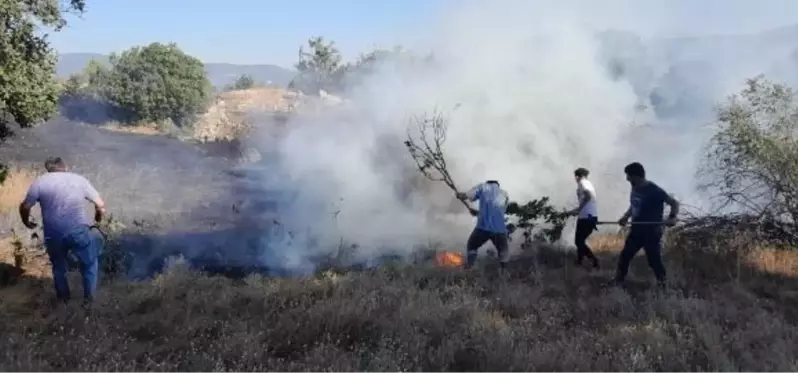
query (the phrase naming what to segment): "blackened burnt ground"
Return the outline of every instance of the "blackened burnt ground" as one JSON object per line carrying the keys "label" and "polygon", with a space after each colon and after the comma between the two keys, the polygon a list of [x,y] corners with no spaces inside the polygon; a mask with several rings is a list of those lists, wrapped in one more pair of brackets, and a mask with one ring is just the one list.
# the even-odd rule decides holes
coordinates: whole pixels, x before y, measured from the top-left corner
{"label": "blackened burnt ground", "polygon": [[[43,162],[49,156],[62,156],[74,171],[86,176],[100,192],[108,204],[110,214],[125,226],[146,225],[147,229],[141,234],[123,236],[120,240],[121,248],[133,254],[137,272],[149,272],[162,266],[163,259],[168,256],[181,255],[206,267],[217,266],[243,268],[248,272],[264,271],[259,265],[264,224],[268,224],[269,209],[274,207],[276,194],[268,192],[266,181],[241,168],[238,157],[241,153],[237,146],[226,144],[195,144],[166,137],[110,131],[60,118],[31,129],[20,130],[0,147],[0,159],[13,165],[31,166],[43,173]],[[7,235],[11,226],[0,227],[0,235]],[[271,160],[261,159],[261,167]]]}

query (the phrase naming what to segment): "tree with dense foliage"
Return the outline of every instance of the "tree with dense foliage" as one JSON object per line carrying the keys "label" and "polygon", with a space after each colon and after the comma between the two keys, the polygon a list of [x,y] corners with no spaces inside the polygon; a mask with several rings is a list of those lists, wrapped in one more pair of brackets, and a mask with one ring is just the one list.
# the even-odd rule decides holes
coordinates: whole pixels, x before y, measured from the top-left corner
{"label": "tree with dense foliage", "polygon": [[100,89],[105,83],[109,75],[109,69],[96,60],[90,60],[83,70],[69,76],[62,84],[61,94],[62,99],[66,97],[93,96],[99,97],[102,93]]}
{"label": "tree with dense foliage", "polygon": [[102,96],[122,113],[124,121],[131,123],[144,122],[158,122],[169,120],[180,126],[188,125],[192,117],[205,109],[210,102],[213,94],[212,86],[208,78],[203,64],[200,60],[181,51],[176,44],[153,43],[146,46],[137,46],[118,54],[112,54],[109,60],[111,67],[107,74],[99,74]]}
{"label": "tree with dense foliage", "polygon": [[298,71],[300,75],[292,81],[289,87],[312,93],[316,93],[320,90],[331,91],[335,91],[339,89],[341,79],[347,67],[342,63],[342,57],[340,52],[335,46],[334,42],[326,42],[323,37],[318,36],[308,40],[309,51],[305,51],[304,47],[300,47],[299,52],[299,60],[295,67]]}
{"label": "tree with dense foliage", "polygon": [[759,76],[747,81],[747,85],[740,94],[734,95],[718,111],[716,132],[711,139],[699,174],[702,189],[715,198],[719,208],[729,208],[741,213],[751,214],[778,224],[790,234],[798,238],[798,232],[784,227],[795,226],[798,221],[798,138],[798,102],[795,90],[780,84],[775,84]]}
{"label": "tree with dense foliage", "polygon": [[117,113],[104,97],[103,87],[108,79],[110,72],[108,68],[96,60],[90,60],[83,70],[73,74],[62,83],[62,91],[60,97],[61,114],[70,119],[88,123],[99,124],[104,123],[111,119],[116,119]]}
{"label": "tree with dense foliage", "polygon": [[228,89],[231,90],[244,90],[253,88],[256,84],[255,79],[251,75],[247,74],[243,74],[238,77]]}
{"label": "tree with dense foliage", "polygon": [[[29,127],[50,119],[57,111],[59,85],[54,76],[57,57],[49,44],[46,33],[38,33],[38,28],[43,27],[59,32],[66,24],[65,14],[71,12],[80,14],[84,12],[85,0],[71,0],[65,3],[54,0],[0,0],[0,17],[5,24],[0,34],[0,118],[0,142],[11,133],[9,125],[12,121],[22,127]],[[4,180],[5,167],[0,165],[0,182]]]}

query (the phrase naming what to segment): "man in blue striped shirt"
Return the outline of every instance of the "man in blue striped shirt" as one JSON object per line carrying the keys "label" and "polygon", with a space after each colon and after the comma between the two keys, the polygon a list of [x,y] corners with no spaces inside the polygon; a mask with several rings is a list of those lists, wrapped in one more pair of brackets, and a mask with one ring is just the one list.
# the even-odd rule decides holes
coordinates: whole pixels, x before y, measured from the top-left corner
{"label": "man in blue striped shirt", "polygon": [[489,240],[491,241],[499,254],[500,266],[504,269],[509,259],[509,254],[507,232],[507,228],[505,224],[505,214],[509,199],[508,193],[500,187],[498,181],[490,180],[474,187],[465,193],[457,192],[456,197],[461,200],[479,201],[479,209],[477,213],[477,224],[467,242],[467,258],[466,267],[470,268],[475,262],[479,248]]}

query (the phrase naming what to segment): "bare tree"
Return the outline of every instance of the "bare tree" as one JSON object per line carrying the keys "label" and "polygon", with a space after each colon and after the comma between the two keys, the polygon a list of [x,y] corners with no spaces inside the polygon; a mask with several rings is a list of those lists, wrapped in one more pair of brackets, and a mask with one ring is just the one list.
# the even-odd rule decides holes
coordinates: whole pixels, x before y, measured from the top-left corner
{"label": "bare tree", "polygon": [[[450,174],[443,150],[449,123],[448,119],[436,109],[431,113],[412,117],[409,124],[407,138],[405,144],[419,171],[427,178],[433,181],[444,182],[455,194],[459,190]],[[507,215],[514,217],[514,222],[507,221],[509,236],[518,228],[522,228],[525,246],[530,244],[533,238],[539,240],[556,241],[560,239],[564,227],[566,215],[562,212],[550,205],[548,196],[522,204],[514,202],[509,203],[507,209]],[[531,232],[537,227],[541,219],[552,226],[543,229],[534,236]],[[474,216],[477,212],[464,200],[460,200]]]}
{"label": "bare tree", "polygon": [[[405,144],[418,169],[424,176],[433,181],[440,181],[445,183],[455,193],[459,192],[448,170],[447,164],[443,154],[442,147],[446,139],[448,127],[448,120],[436,108],[431,115],[425,115],[415,116],[411,118],[411,123],[415,124],[415,130],[418,132],[414,135],[411,130],[411,126],[408,127],[407,138]],[[473,213],[473,208],[464,200],[460,201]]]}

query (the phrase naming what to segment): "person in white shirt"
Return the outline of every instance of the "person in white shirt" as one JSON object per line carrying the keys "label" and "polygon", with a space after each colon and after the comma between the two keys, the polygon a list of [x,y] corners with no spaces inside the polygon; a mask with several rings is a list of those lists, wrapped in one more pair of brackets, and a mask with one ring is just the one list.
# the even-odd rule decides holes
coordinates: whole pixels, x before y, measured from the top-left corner
{"label": "person in white shirt", "polygon": [[456,197],[461,200],[467,200],[472,202],[479,201],[479,207],[478,211],[471,210],[472,214],[477,214],[477,223],[467,242],[466,268],[472,267],[477,258],[478,249],[490,240],[495,247],[499,255],[500,268],[506,268],[509,258],[507,231],[504,218],[509,200],[508,193],[500,187],[498,182],[494,180],[490,180],[481,183],[464,193],[456,192]]}
{"label": "person in white shirt", "polygon": [[588,238],[597,227],[598,217],[595,189],[593,185],[588,179],[589,171],[580,167],[574,171],[574,176],[577,183],[577,190],[576,192],[579,206],[570,212],[571,215],[577,216],[577,221],[575,235],[575,244],[577,248],[577,255],[576,264],[581,266],[582,262],[585,257],[589,258],[592,262],[594,268],[598,268],[599,264],[598,260],[586,242]]}

